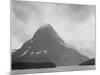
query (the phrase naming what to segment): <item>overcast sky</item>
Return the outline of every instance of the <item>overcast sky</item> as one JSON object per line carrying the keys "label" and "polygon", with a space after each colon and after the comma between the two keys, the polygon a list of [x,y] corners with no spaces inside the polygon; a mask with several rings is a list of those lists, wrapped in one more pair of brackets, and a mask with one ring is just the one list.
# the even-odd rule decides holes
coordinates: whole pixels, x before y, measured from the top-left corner
{"label": "overcast sky", "polygon": [[77,47],[77,48],[79,52],[84,54],[90,57],[94,57],[95,55],[95,6],[91,5],[83,5],[67,4],[49,3],[33,2],[27,1],[15,1],[11,3],[11,49],[17,49],[21,47],[23,43],[31,38],[39,27],[44,25],[48,23],[49,24],[53,27],[58,34],[65,42],[66,43],[74,46]]}

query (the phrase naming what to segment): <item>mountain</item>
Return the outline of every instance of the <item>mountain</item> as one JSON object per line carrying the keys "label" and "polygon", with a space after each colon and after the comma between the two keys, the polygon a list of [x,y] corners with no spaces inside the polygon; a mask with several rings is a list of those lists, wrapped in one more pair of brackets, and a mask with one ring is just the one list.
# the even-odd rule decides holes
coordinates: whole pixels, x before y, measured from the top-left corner
{"label": "mountain", "polygon": [[90,59],[81,63],[80,66],[91,65],[95,65],[95,58],[91,58],[93,59]]}
{"label": "mountain", "polygon": [[40,27],[36,32],[34,36],[29,40],[24,43],[22,47],[12,54],[12,63],[17,63],[15,62],[20,63],[41,63],[50,62],[56,65],[57,66],[68,66],[79,65],[80,63],[85,61],[89,59],[88,57],[84,56],[77,52],[78,51],[74,49],[69,47],[66,47],[64,42],[58,35],[51,26],[52,25],[47,24],[49,25],[43,26],[45,27]]}

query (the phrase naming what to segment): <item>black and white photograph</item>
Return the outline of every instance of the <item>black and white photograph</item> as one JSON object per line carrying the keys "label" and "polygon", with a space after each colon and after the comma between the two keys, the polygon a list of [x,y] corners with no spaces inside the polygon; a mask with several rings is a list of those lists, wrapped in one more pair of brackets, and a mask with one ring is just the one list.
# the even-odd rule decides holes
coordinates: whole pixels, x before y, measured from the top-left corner
{"label": "black and white photograph", "polygon": [[94,5],[75,4],[65,3],[42,2],[34,1],[25,1],[15,0],[11,0],[10,5],[10,12],[11,10],[10,17],[10,31],[11,37],[10,35],[10,40],[11,48],[10,46],[11,56],[11,72],[15,73],[19,72],[26,73],[35,73],[48,72],[67,71],[71,71],[90,70],[95,70],[96,62],[95,63],[96,59],[96,27],[96,6]]}

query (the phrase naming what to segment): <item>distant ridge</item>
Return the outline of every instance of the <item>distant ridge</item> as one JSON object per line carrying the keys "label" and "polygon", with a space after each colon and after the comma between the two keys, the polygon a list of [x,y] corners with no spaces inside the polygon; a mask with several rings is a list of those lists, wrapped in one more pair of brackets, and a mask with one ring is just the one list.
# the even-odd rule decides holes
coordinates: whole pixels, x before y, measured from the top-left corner
{"label": "distant ridge", "polygon": [[95,58],[91,58],[93,59],[90,59],[81,63],[80,66],[92,65],[95,65]]}

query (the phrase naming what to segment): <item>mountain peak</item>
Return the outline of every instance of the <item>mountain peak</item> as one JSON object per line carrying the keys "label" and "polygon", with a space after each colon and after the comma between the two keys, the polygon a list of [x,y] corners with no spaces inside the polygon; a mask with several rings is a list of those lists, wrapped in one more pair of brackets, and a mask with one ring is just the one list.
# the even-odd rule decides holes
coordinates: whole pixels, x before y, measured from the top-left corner
{"label": "mountain peak", "polygon": [[32,39],[36,40],[35,39],[43,38],[43,37],[47,38],[50,37],[53,41],[53,39],[57,41],[58,40],[60,42],[64,43],[64,42],[57,33],[54,29],[50,24],[46,24],[42,26],[40,26],[40,27],[36,32]]}
{"label": "mountain peak", "polygon": [[51,27],[52,29],[52,26],[51,25],[47,23],[48,24],[41,25],[40,28]]}
{"label": "mountain peak", "polygon": [[49,24],[44,24],[43,26],[39,26],[41,27],[37,30],[45,30],[50,32],[50,31],[55,33],[55,31],[51,25]]}

